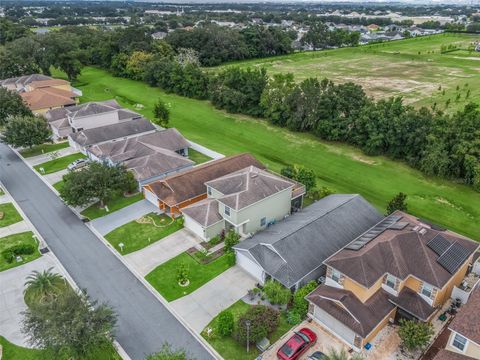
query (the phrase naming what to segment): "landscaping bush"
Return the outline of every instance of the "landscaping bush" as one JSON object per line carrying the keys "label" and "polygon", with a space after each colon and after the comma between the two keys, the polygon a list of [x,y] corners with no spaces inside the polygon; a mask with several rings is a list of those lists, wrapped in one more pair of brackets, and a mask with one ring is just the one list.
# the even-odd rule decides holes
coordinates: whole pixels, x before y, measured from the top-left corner
{"label": "landscaping bush", "polygon": [[230,230],[225,236],[225,248],[224,246],[225,252],[231,252],[233,247],[234,246],[239,243],[240,235],[235,232],[234,230]]}
{"label": "landscaping bush", "polygon": [[286,288],[278,282],[273,280],[268,280],[264,287],[264,291],[267,298],[271,304],[276,304],[283,305],[288,304],[291,298],[291,294],[290,290]]}
{"label": "landscaping bush", "polygon": [[20,244],[11,247],[2,251],[2,256],[8,263],[12,263],[18,255],[30,255],[34,253],[35,252],[35,248],[33,245],[29,244]]}
{"label": "landscaping bush", "polygon": [[399,335],[402,341],[402,345],[408,350],[415,350],[424,347],[429,344],[430,340],[434,333],[432,324],[413,320],[409,320],[401,319],[400,324]]}
{"label": "landscaping bush", "polygon": [[287,322],[292,325],[294,325],[298,324],[302,321],[302,317],[301,316],[297,311],[293,310],[292,310],[287,313]]}
{"label": "landscaping bush", "polygon": [[238,319],[235,337],[240,343],[247,343],[247,331],[246,320],[250,321],[249,334],[249,342],[254,343],[267,336],[277,329],[279,324],[280,316],[279,312],[269,307],[261,305],[253,306],[242,316]]}
{"label": "landscaping bush", "polygon": [[234,329],[234,317],[231,311],[225,310],[220,313],[218,317],[217,330],[218,333],[223,336],[227,336],[231,335]]}
{"label": "landscaping bush", "polygon": [[236,256],[234,252],[232,251],[228,252],[225,255],[227,262],[227,264],[231,266],[235,265],[236,261]]}
{"label": "landscaping bush", "polygon": [[303,298],[308,294],[315,289],[317,285],[315,281],[311,281],[301,288],[296,291],[293,297],[293,307],[292,311],[296,312],[301,319],[305,318],[307,314],[308,310],[308,302]]}

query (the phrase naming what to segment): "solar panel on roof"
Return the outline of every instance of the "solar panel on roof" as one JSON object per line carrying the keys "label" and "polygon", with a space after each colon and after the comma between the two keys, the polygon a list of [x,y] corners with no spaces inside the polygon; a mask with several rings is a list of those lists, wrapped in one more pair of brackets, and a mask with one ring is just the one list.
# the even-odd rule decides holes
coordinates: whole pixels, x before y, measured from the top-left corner
{"label": "solar panel on roof", "polygon": [[468,257],[469,251],[460,244],[456,242],[447,249],[436,261],[450,273],[454,274],[463,263]]}
{"label": "solar panel on roof", "polygon": [[450,241],[449,241],[444,237],[440,234],[437,234],[435,237],[430,240],[427,244],[427,246],[431,249],[438,255],[442,255],[451,245]]}
{"label": "solar panel on roof", "polygon": [[403,230],[407,225],[408,227],[408,222],[398,222],[389,226],[390,229],[397,230]]}
{"label": "solar panel on roof", "polygon": [[388,228],[390,227],[403,217],[396,215],[390,215],[382,220],[382,221],[361,235],[351,243],[345,247],[345,249],[358,250],[382,233]]}

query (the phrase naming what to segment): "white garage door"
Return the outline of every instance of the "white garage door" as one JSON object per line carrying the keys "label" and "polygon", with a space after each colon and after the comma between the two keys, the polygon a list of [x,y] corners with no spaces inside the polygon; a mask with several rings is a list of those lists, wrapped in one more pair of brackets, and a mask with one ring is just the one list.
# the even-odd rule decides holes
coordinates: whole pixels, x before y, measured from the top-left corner
{"label": "white garage door", "polygon": [[355,333],[349,328],[329,314],[323,310],[315,306],[314,311],[314,316],[318,323],[319,323],[337,336],[341,338],[346,342],[353,347],[355,337]]}
{"label": "white garage door", "polygon": [[203,227],[201,225],[184,214],[184,227],[188,229],[198,236],[202,239],[205,240],[205,236]]}
{"label": "white garage door", "polygon": [[246,271],[256,278],[262,285],[264,282],[264,272],[262,268],[256,263],[247,256],[249,255],[245,253],[246,252],[236,250],[236,263]]}
{"label": "white garage door", "polygon": [[158,201],[158,197],[157,199],[156,195],[149,191],[145,189],[144,190],[145,198],[150,202],[156,206],[157,207],[159,206]]}

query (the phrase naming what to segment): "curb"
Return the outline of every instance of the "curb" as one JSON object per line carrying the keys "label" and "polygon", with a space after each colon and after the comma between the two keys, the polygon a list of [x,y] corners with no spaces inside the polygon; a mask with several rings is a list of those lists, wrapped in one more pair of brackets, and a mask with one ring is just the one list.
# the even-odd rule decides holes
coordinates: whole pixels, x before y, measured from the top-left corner
{"label": "curb", "polygon": [[[215,359],[224,360],[211,345],[191,328],[185,321],[170,305],[137,271],[131,267],[128,263],[95,228],[88,222],[84,224],[121,262],[150,292],[188,331]],[[14,152],[50,189],[52,191],[58,196],[59,192],[23,158],[17,150],[9,146]],[[115,341],[115,345],[118,346],[120,356],[125,360],[131,360],[120,344]],[[83,216],[74,208],[65,204],[80,220]],[[74,287],[78,289],[78,287],[73,281],[69,274],[68,276],[74,284]],[[32,223],[28,220],[27,223],[33,227]],[[40,238],[45,245],[46,243],[41,236]],[[39,235],[35,228],[35,233],[38,237]],[[127,357],[122,357],[122,351]],[[21,214],[26,218],[26,217],[22,210]],[[55,258],[59,264],[61,262],[55,257]],[[61,267],[62,270],[66,271],[62,265]]]}

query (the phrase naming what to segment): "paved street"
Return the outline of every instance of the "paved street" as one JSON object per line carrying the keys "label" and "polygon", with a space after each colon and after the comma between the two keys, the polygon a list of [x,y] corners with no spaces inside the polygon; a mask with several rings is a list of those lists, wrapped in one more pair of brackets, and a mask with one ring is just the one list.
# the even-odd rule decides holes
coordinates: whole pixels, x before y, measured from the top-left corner
{"label": "paved street", "polygon": [[257,281],[238,266],[234,266],[221,274],[190,294],[172,302],[173,307],[189,324],[194,330],[200,333],[216,315],[233,304],[247,294],[248,290],[254,288]]}
{"label": "paved street", "polygon": [[108,215],[95,219],[91,223],[100,234],[105,235],[107,234],[116,228],[121,226],[129,222],[139,218],[149,213],[154,212],[160,212],[159,208],[155,207],[152,203],[146,200],[142,200],[130,205],[126,207],[116,211]]}
{"label": "paved street", "polygon": [[198,360],[214,358],[195,336],[191,334],[167,308],[152,294],[145,287],[123,264],[61,201],[6,145],[0,143],[0,179],[72,277],[81,288],[86,288],[93,299],[109,303],[118,313],[117,339],[133,360],[144,359],[145,355],[159,350],[164,342],[169,342],[174,347],[183,347]]}

